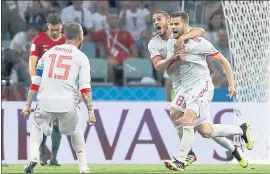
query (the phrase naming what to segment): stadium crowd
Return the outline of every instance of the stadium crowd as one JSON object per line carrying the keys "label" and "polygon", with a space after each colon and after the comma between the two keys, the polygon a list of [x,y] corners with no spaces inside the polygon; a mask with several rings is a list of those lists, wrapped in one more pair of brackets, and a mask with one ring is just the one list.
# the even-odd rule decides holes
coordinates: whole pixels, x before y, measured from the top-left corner
{"label": "stadium crowd", "polygon": [[[7,66],[3,61],[6,59],[20,59],[16,66],[12,67],[11,74],[7,73],[19,87],[28,87],[31,82],[28,70],[29,52],[31,48],[31,43],[34,37],[40,33],[46,31],[46,18],[49,13],[58,13],[61,17],[63,25],[67,24],[74,21],[78,22],[83,26],[85,38],[84,44],[82,50],[88,57],[90,61],[93,69],[97,69],[97,73],[93,72],[92,81],[99,85],[101,81],[108,84],[120,86],[133,84],[140,85],[164,85],[164,80],[163,73],[158,73],[153,69],[152,76],[135,79],[138,83],[125,83],[123,71],[126,70],[123,65],[125,61],[131,58],[145,59],[150,61],[150,56],[147,47],[148,42],[155,34],[152,24],[152,14],[158,10],[166,10],[170,15],[172,11],[182,10],[182,1],[117,1],[113,0],[105,1],[26,1],[1,1],[2,7],[2,28],[1,32],[2,46],[2,53],[5,59],[2,59],[2,66]],[[222,9],[221,3],[214,1],[185,1],[184,10],[188,12],[190,16],[190,26],[202,27],[206,30],[204,37],[212,43],[226,58],[230,58],[228,39]],[[227,83],[226,76],[222,67],[216,63],[209,59],[208,63],[215,88],[227,87]],[[97,78],[95,80],[95,74],[98,74],[102,67],[108,67],[105,76],[106,80]],[[104,60],[106,66],[97,65],[91,62],[91,60]],[[112,39],[117,49],[111,49],[114,45],[109,44],[108,39]],[[2,77],[5,72],[9,68],[2,68]],[[111,35],[113,29],[117,29],[118,32]],[[132,67],[134,65],[128,64]]]}

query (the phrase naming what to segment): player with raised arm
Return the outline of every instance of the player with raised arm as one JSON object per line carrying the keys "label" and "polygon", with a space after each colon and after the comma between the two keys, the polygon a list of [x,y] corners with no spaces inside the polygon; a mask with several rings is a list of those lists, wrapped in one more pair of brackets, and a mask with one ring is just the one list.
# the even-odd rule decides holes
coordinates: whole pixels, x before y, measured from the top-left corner
{"label": "player with raised arm", "polygon": [[[159,71],[164,70],[171,64],[174,59],[166,59],[167,55],[167,40],[172,36],[172,32],[169,27],[168,25],[170,18],[169,14],[165,11],[156,11],[153,16],[153,25],[157,31],[157,35],[151,39],[148,45],[148,49],[151,56],[151,59],[156,70]],[[180,47],[184,42],[186,40],[197,37],[202,36],[205,32],[203,28],[192,28],[186,33],[180,37],[178,39],[177,46]],[[188,165],[197,160],[197,158],[195,154],[191,149],[186,160],[186,165]],[[180,139],[181,139],[182,133],[177,129],[178,134]],[[163,75],[167,76],[167,74],[165,71]],[[175,57],[176,60],[179,57]]]}
{"label": "player with raised arm", "polygon": [[32,173],[37,163],[39,147],[42,141],[42,136],[43,132],[47,136],[51,134],[52,131],[50,125],[51,121],[58,117],[59,123],[59,129],[62,134],[69,135],[71,136],[72,147],[76,153],[79,163],[79,169],[80,173],[88,173],[89,171],[87,165],[85,143],[84,137],[79,125],[78,93],[77,91],[78,85],[88,110],[88,123],[92,126],[96,121],[92,105],[92,98],[90,82],[90,65],[87,56],[78,49],[81,48],[83,40],[83,30],[80,24],[74,22],[67,25],[64,30],[67,40],[66,44],[55,46],[47,51],[38,62],[36,70],[36,74],[33,78],[28,95],[27,101],[22,113],[25,118],[29,119],[31,104],[39,89],[42,88],[42,92],[38,96],[38,104],[34,113],[34,117],[30,136],[31,148],[31,153],[30,162],[25,166],[24,173]]}
{"label": "player with raised arm", "polygon": [[[62,24],[61,19],[59,15],[55,13],[52,13],[48,15],[47,19],[47,23],[48,31],[40,34],[36,36],[32,42],[31,51],[30,49],[29,68],[29,72],[31,77],[34,77],[36,74],[36,66],[38,61],[46,51],[53,47],[57,45],[61,45],[66,43],[66,37],[61,33],[62,29]],[[60,146],[61,138],[61,134],[59,131],[58,125],[58,121],[54,119],[53,129],[52,136],[51,134],[52,146],[52,152],[50,161],[49,165],[54,166],[61,166],[58,162],[56,158],[57,158],[57,154]],[[48,136],[43,135],[43,140],[40,146],[40,164],[43,165],[47,165],[46,143],[47,137]],[[41,91],[40,89],[39,94]]]}
{"label": "player with raised arm", "polygon": [[185,160],[194,140],[194,127],[204,138],[211,138],[216,142],[231,152],[243,168],[247,167],[248,162],[242,153],[241,149],[235,146],[226,139],[225,136],[236,135],[240,135],[246,143],[246,148],[250,151],[253,147],[253,142],[250,135],[250,127],[246,122],[240,126],[235,126],[219,124],[212,124],[210,120],[209,105],[213,97],[214,91],[214,87],[206,61],[206,57],[209,56],[218,62],[222,64],[226,72],[229,85],[229,97],[234,97],[236,93],[232,70],[228,60],[220,53],[216,50],[212,44],[203,38],[199,37],[187,40],[181,49],[182,50],[175,50],[175,44],[180,36],[188,32],[188,25],[189,21],[188,14],[184,12],[174,12],[171,17],[170,24],[174,39],[169,39],[167,43],[167,59],[178,57],[180,58],[174,62],[168,67],[167,71],[169,76],[172,80],[174,90],[176,95],[171,105],[171,110],[170,114],[175,126],[183,131],[183,135],[180,144],[180,149],[179,156],[173,161],[168,160],[164,162],[167,168],[174,170],[184,171],[185,167]]}

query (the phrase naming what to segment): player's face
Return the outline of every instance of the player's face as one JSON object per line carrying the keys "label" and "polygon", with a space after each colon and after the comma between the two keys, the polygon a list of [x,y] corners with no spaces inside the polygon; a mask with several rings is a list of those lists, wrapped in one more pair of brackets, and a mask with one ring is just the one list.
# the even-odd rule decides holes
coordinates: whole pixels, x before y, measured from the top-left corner
{"label": "player's face", "polygon": [[156,15],[155,13],[152,19],[153,25],[157,31],[157,34],[162,37],[162,35],[163,37],[168,29],[168,21],[169,21],[167,17],[160,13],[157,13]]}
{"label": "player's face", "polygon": [[171,18],[170,23],[170,27],[173,33],[173,37],[176,39],[177,39],[183,34],[185,26],[186,27],[187,27],[187,23],[186,25],[185,21],[183,21],[181,17],[177,17],[175,18]]}
{"label": "player's face", "polygon": [[57,39],[61,37],[62,25],[63,24],[55,24],[57,25],[48,24],[48,31],[51,38],[56,39]]}

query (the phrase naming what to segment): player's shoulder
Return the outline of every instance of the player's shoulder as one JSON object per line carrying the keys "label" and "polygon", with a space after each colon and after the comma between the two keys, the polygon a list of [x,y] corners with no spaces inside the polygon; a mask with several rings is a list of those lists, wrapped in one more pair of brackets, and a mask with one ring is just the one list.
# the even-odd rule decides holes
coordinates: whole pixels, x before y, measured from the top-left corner
{"label": "player's shoulder", "polygon": [[45,32],[43,32],[34,37],[35,42],[36,41],[40,41],[43,40],[43,39],[48,37],[47,33]]}
{"label": "player's shoulder", "polygon": [[155,42],[161,40],[161,37],[158,35],[153,36],[155,37],[151,37],[153,38],[149,41],[151,42]]}
{"label": "player's shoulder", "polygon": [[158,42],[160,42],[161,38],[159,35],[154,36],[152,39],[151,38],[148,44],[148,46],[153,46],[157,45]]}
{"label": "player's shoulder", "polygon": [[202,37],[196,37],[191,39],[190,40],[190,44],[193,44],[203,46],[210,44],[211,44],[208,40]]}

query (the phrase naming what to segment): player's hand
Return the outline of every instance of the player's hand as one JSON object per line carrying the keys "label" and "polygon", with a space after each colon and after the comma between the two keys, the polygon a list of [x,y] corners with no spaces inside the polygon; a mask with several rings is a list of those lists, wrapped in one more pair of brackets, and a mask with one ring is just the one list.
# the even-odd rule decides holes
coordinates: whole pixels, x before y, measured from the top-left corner
{"label": "player's hand", "polygon": [[236,91],[235,87],[231,86],[229,86],[228,89],[229,93],[226,95],[229,96],[231,98],[234,96],[236,96]]}
{"label": "player's hand", "polygon": [[25,118],[27,121],[29,119],[30,113],[30,107],[29,106],[25,106],[21,113]]}
{"label": "player's hand", "polygon": [[94,115],[94,110],[90,111],[88,113],[88,119],[87,123],[91,126],[91,125],[95,124],[96,120],[95,113]]}
{"label": "player's hand", "polygon": [[178,52],[183,48],[184,42],[185,40],[180,36],[174,45],[174,49],[177,53]]}

